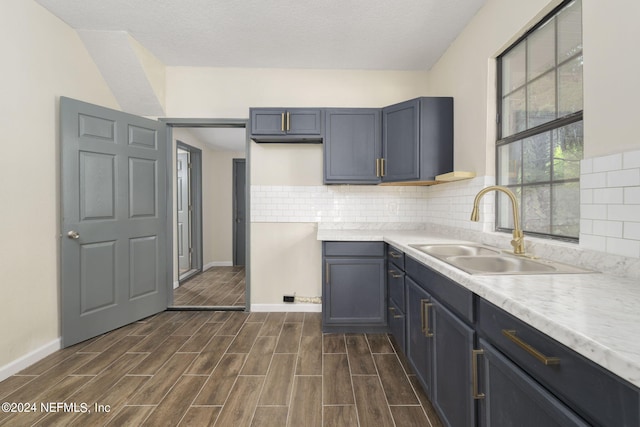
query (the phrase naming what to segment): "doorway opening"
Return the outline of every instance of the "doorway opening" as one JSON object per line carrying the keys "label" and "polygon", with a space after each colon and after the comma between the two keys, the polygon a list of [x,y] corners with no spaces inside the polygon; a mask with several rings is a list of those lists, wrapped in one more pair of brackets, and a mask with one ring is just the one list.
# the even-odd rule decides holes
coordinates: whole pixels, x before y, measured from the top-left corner
{"label": "doorway opening", "polygon": [[[162,119],[168,126],[175,166],[173,181],[174,218],[173,222],[173,288],[169,300],[169,310],[247,310],[249,298],[250,281],[248,276],[249,254],[248,247],[249,235],[246,218],[248,213],[248,144],[247,119]],[[198,215],[200,223],[198,230]]]}

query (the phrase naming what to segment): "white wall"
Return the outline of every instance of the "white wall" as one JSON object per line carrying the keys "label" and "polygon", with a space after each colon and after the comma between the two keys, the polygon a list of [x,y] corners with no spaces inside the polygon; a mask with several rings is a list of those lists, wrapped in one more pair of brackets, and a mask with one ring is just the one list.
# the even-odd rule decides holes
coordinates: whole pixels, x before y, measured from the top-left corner
{"label": "white wall", "polygon": [[0,313],[0,325],[4,326],[0,336],[0,376],[21,364],[33,351],[40,355],[57,348],[60,333],[59,292],[59,259],[58,250],[60,230],[58,97],[62,95],[114,108],[118,105],[77,35],[72,29],[33,1],[17,0],[3,0],[0,4],[0,14],[3,18],[0,28],[0,51],[2,55],[2,78],[0,82],[0,127],[3,132],[3,164],[0,170],[0,198],[3,202],[0,225],[0,272],[0,299],[3,303]]}

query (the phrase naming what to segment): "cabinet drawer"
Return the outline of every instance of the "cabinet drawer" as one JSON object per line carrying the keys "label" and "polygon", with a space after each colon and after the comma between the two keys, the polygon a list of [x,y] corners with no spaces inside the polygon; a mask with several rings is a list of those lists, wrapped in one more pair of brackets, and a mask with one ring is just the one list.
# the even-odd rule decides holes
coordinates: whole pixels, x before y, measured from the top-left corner
{"label": "cabinet drawer", "polygon": [[460,285],[430,269],[407,255],[405,259],[405,271],[407,275],[417,282],[420,286],[439,300],[443,304],[460,316],[461,318],[469,323],[473,323],[474,319],[473,293]]}
{"label": "cabinet drawer", "polygon": [[404,313],[405,307],[405,288],[404,283],[405,273],[401,270],[392,262],[387,262],[387,284],[390,298]]}
{"label": "cabinet drawer", "polygon": [[365,256],[384,257],[384,242],[324,242],[324,256]]}
{"label": "cabinet drawer", "polygon": [[406,352],[405,340],[405,314],[393,301],[389,301],[389,308],[388,319],[389,327],[390,331],[398,346],[400,350],[404,353]]}
{"label": "cabinet drawer", "polygon": [[400,250],[390,245],[387,245],[387,259],[397,265],[399,269],[404,271],[405,267],[405,258],[404,253]]}
{"label": "cabinet drawer", "polygon": [[480,300],[478,307],[478,329],[480,334],[484,336],[515,363],[585,418],[594,424],[608,426],[619,425],[623,426],[640,425],[640,395],[638,389],[622,380],[579,354],[485,300]]}

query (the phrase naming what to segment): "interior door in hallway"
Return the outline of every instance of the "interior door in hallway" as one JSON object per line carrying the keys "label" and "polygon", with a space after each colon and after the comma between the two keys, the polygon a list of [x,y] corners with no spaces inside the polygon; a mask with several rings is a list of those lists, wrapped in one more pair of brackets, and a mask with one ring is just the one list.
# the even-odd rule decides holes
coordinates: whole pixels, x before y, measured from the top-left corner
{"label": "interior door in hallway", "polygon": [[61,296],[62,342],[65,347],[130,323],[166,309],[168,296],[167,245],[168,234],[167,211],[168,194],[166,125],[155,121],[67,98],[60,98],[61,141],[62,232],[61,241]]}
{"label": "interior door in hallway", "polygon": [[246,159],[233,159],[233,203],[234,217],[233,240],[233,266],[244,266],[246,263],[246,173]]}
{"label": "interior door in hallway", "polygon": [[189,152],[178,149],[176,166],[177,170],[177,235],[178,255],[179,277],[191,270],[191,230],[190,211],[191,211],[190,194]]}

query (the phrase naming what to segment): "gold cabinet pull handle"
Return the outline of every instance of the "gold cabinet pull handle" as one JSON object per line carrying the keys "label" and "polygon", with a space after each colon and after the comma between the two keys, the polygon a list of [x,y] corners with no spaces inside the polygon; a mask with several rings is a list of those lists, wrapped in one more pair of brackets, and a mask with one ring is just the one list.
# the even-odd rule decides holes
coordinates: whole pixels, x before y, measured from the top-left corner
{"label": "gold cabinet pull handle", "polygon": [[388,270],[388,273],[394,278],[402,278],[403,276],[403,275],[398,273],[394,270]]}
{"label": "gold cabinet pull handle", "polygon": [[401,255],[396,253],[397,252],[391,251],[388,252],[388,253],[392,258],[397,259],[401,258]]}
{"label": "gold cabinet pull handle", "polygon": [[331,283],[330,282],[330,271],[329,264],[327,261],[325,264],[325,279],[327,284]]}
{"label": "gold cabinet pull handle", "polygon": [[290,131],[290,112],[287,112],[286,115],[286,123],[287,121],[286,130],[289,131]]}
{"label": "gold cabinet pull handle", "polygon": [[285,132],[285,113],[281,113],[281,131]]}
{"label": "gold cabinet pull handle", "polygon": [[376,177],[380,177],[380,159],[378,158],[376,158]]}
{"label": "gold cabinet pull handle", "polygon": [[479,356],[484,354],[484,350],[480,349],[479,350],[473,349],[472,352],[472,389],[473,399],[477,400],[486,398],[484,393],[479,393],[478,378],[478,356]]}
{"label": "gold cabinet pull handle", "polygon": [[516,330],[503,329],[501,333],[524,350],[545,365],[560,365],[560,358],[556,357],[550,357],[545,355],[535,348],[518,337]]}
{"label": "gold cabinet pull handle", "polygon": [[392,314],[393,312],[392,317],[396,319],[401,318],[404,316],[395,314],[395,308],[393,307],[389,307],[389,310]]}
{"label": "gold cabinet pull handle", "polygon": [[384,177],[386,175],[385,170],[385,158],[381,158],[381,168],[380,166],[381,172],[381,177]]}
{"label": "gold cabinet pull handle", "polygon": [[421,299],[421,317],[422,331],[425,337],[429,338],[435,335],[430,331],[429,318],[429,308],[434,305],[427,299]]}

